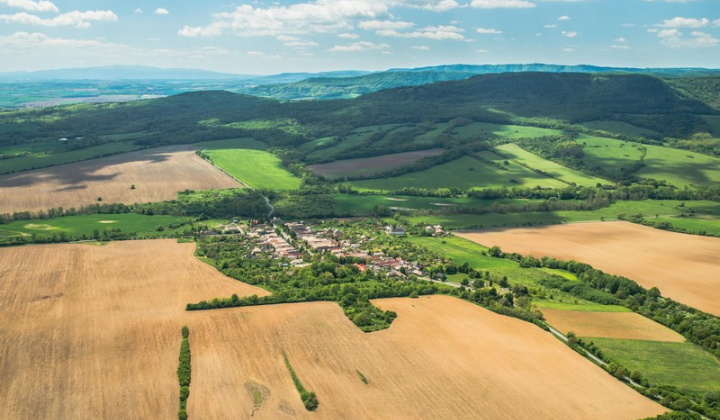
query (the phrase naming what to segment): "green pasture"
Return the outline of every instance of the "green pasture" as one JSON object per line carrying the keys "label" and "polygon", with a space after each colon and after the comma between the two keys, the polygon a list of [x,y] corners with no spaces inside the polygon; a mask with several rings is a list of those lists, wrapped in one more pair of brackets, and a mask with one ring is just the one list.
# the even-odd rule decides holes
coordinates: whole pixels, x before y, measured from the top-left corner
{"label": "green pasture", "polygon": [[399,124],[388,124],[386,125],[381,125],[362,127],[354,130],[341,142],[333,146],[314,151],[308,155],[308,158],[313,159],[342,157],[342,153],[361,144],[377,132],[382,131],[391,131],[396,128],[402,126]]}
{"label": "green pasture", "polygon": [[530,138],[549,136],[563,134],[560,130],[551,129],[528,126],[510,125],[505,125],[475,122],[467,125],[455,128],[449,133],[455,138],[462,141],[466,141],[489,138],[492,139],[507,139]]}
{"label": "green pasture", "polygon": [[502,154],[534,170],[540,171],[550,176],[550,177],[564,181],[568,183],[574,183],[581,186],[595,186],[598,184],[607,184],[609,181],[574,170],[545,159],[532,153],[526,151],[517,145],[511,143],[496,147]]}
{"label": "green pasture", "polygon": [[532,187],[539,186],[547,188],[561,188],[567,185],[551,178],[540,175],[516,163],[511,162],[507,165],[495,166],[469,156],[464,156],[456,160],[432,167],[422,171],[405,174],[401,176],[392,178],[355,181],[350,184],[360,190],[392,191],[407,187],[427,188],[431,189],[456,187],[462,189],[498,187]]}
{"label": "green pasture", "polygon": [[[92,237],[93,232],[96,228],[101,232],[109,228],[119,229],[124,233],[140,233],[148,237],[166,235],[174,230],[168,228],[169,225],[181,223],[187,220],[187,218],[173,216],[159,215],[152,216],[128,213],[120,214],[101,214],[70,216],[46,219],[19,220],[0,225],[0,241],[19,236],[30,236],[34,234],[41,236],[50,236],[54,233],[63,232],[73,238],[78,238],[83,236]],[[160,226],[164,227],[162,232],[155,230]],[[186,226],[182,226],[178,229],[184,230]]]}
{"label": "green pasture", "polygon": [[688,342],[683,343],[603,338],[586,338],[592,341],[601,349],[606,357],[616,361],[631,371],[639,371],[651,383],[672,385],[693,392],[720,392],[720,360],[693,344]]}
{"label": "green pasture", "polygon": [[[34,154],[27,156],[20,156],[12,158],[0,160],[0,174],[4,174],[29,170],[76,162],[100,157],[114,154],[138,150],[142,147],[129,143],[115,142],[65,152],[47,153],[28,147],[28,151]],[[13,150],[19,149],[16,146]]]}
{"label": "green pasture", "polygon": [[[263,150],[243,148],[250,140],[245,139],[242,146],[236,148],[229,144],[221,143],[204,149],[204,153],[212,160],[213,164],[219,167],[252,188],[264,188],[278,190],[292,190],[300,188],[301,180],[290,173],[282,164],[280,159],[274,155]],[[256,142],[255,146],[260,148],[260,142]]]}
{"label": "green pasture", "polygon": [[662,137],[662,135],[656,131],[649,129],[636,126],[621,121],[605,120],[599,120],[595,121],[590,121],[578,125],[584,128],[591,130],[606,131],[604,132],[622,135],[630,137]]}
{"label": "green pasture", "polygon": [[536,299],[532,301],[538,308],[566,310],[571,311],[594,312],[631,312],[631,310],[623,306],[615,305],[606,305],[584,301],[580,299],[576,299],[571,299],[556,300],[544,299]]}

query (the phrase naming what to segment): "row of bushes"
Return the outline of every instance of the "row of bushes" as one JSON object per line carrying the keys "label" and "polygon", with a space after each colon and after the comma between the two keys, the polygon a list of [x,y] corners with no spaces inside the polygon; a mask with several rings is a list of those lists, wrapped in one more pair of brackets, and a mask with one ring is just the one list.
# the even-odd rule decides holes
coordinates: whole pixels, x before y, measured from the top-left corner
{"label": "row of bushes", "polygon": [[308,391],[302,384],[299,378],[292,367],[286,354],[284,350],[282,350],[282,354],[287,368],[295,385],[296,388],[300,394],[303,403],[305,407],[308,411],[313,411],[318,408],[319,403],[315,392]]}
{"label": "row of bushes", "polygon": [[189,396],[189,388],[191,380],[191,358],[189,342],[189,330],[187,326],[183,326],[182,331],[182,339],[179,358],[179,363],[177,371],[180,388],[180,406],[178,416],[180,420],[187,420],[187,400]]}

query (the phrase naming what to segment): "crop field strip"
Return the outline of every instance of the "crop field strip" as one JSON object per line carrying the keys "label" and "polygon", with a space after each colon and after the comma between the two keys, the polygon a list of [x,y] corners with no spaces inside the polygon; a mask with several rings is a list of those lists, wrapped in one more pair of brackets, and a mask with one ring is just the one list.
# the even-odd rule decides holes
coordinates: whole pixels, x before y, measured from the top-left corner
{"label": "crop field strip", "polygon": [[280,159],[267,151],[254,149],[238,148],[222,145],[218,145],[213,148],[204,149],[203,153],[211,158],[214,164],[235,178],[252,188],[266,188],[278,190],[291,190],[300,188],[301,180],[288,171],[282,164]]}
{"label": "crop field strip", "polygon": [[172,418],[176,416],[179,394],[176,372],[178,364],[178,333],[186,318],[185,303],[201,297],[208,298],[236,293],[240,295],[266,295],[266,291],[232,280],[194,258],[194,244],[179,244],[172,240],[114,242],[101,246],[86,244],[46,245],[0,249],[0,362],[0,380],[4,384],[0,397],[0,418],[67,418],[90,419],[116,417],[119,413],[128,418]]}
{"label": "crop field strip", "polygon": [[[277,418],[292,413],[298,418],[450,418],[497,419],[523,418],[546,419],[580,417],[590,419],[631,419],[659,414],[666,410],[623,385],[542,330],[528,323],[495,314],[469,303],[443,296],[418,299],[386,299],[373,301],[384,310],[397,311],[398,317],[389,330],[368,334],[363,333],[348,320],[336,304],[321,302],[229,309],[194,314],[188,324],[193,332],[193,388],[188,413],[202,413],[209,418],[235,418],[238,413],[250,413],[259,418]],[[305,388],[315,391],[320,403],[315,414],[306,413],[281,356],[284,349]],[[269,397],[258,409],[246,386],[269,390]],[[368,380],[367,386],[358,378],[357,370]]]}
{"label": "crop field strip", "polygon": [[345,176],[370,175],[397,168],[414,162],[422,158],[439,155],[443,152],[443,149],[436,148],[426,150],[391,154],[367,158],[341,160],[330,163],[314,165],[310,165],[309,168],[321,175],[330,178],[341,178]]}
{"label": "crop field strip", "polygon": [[177,192],[187,189],[197,190],[241,187],[238,183],[196,155],[194,146],[168,146],[159,148],[142,150],[104,158],[13,174],[0,176],[0,213],[11,213],[19,211],[42,211],[60,206],[65,208],[87,206],[97,203],[99,196],[104,204],[118,202],[127,204],[177,199]]}
{"label": "crop field strip", "polygon": [[458,235],[487,246],[497,245],[507,252],[516,252],[537,257],[548,256],[563,260],[582,261],[608,273],[626,276],[646,288],[658,287],[663,295],[711,314],[720,315],[720,279],[717,275],[720,270],[720,263],[717,258],[720,253],[720,239],[668,232],[626,222],[600,222],[565,225],[458,233]]}

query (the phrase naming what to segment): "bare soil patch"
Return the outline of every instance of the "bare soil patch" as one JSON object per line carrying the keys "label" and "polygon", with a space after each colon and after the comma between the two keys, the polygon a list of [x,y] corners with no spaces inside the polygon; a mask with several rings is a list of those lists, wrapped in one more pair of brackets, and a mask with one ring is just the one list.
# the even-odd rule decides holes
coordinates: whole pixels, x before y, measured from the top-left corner
{"label": "bare soil patch", "polygon": [[594,337],[676,342],[684,342],[685,338],[676,332],[662,325],[635,313],[629,312],[596,312],[574,311],[544,308],[542,312],[549,324],[564,333],[572,331],[579,337]]}
{"label": "bare soil patch", "polygon": [[226,277],[193,257],[195,244],[179,244],[172,240],[113,242],[101,247],[82,244],[45,245],[0,249],[0,382],[3,386],[0,396],[0,419],[92,419],[109,418],[164,419],[177,418],[179,391],[176,373],[180,343],[180,330],[188,315],[184,308],[187,302],[220,296],[257,294],[262,296],[268,292]]}
{"label": "bare soil patch", "polygon": [[444,149],[437,148],[432,149],[400,153],[386,155],[368,158],[342,160],[324,164],[310,165],[309,168],[321,175],[328,177],[334,177],[353,174],[360,175],[367,175],[401,167],[414,162],[422,158],[427,157],[435,156],[443,153]]}
{"label": "bare soil patch", "polygon": [[[495,314],[477,306],[446,296],[415,299],[387,299],[375,301],[381,308],[397,311],[398,317],[389,330],[368,334],[363,333],[346,318],[337,304],[324,302],[231,309],[194,314],[189,324],[192,333],[193,381],[188,413],[192,416],[217,419],[229,419],[253,413],[255,418],[323,418],[404,419],[427,418],[480,419],[633,419],[664,413],[666,409],[634,392],[536,326],[519,320]],[[283,361],[283,349],[306,389],[317,393],[320,404],[316,412],[310,413],[305,410]],[[249,380],[269,388],[268,401],[258,409],[245,388]],[[357,375],[360,370],[370,383],[366,386]]]}
{"label": "bare soil patch", "polygon": [[69,208],[98,203],[98,197],[102,197],[102,203],[125,203],[152,202],[176,199],[178,192],[186,189],[197,190],[220,188],[241,188],[240,184],[195,154],[193,145],[184,145],[149,149],[81,162],[0,176],[0,213],[12,213],[18,211],[36,211],[59,207]]}
{"label": "bare soil patch", "polygon": [[548,256],[565,260],[575,260],[589,264],[608,273],[625,276],[637,282],[645,288],[658,287],[663,295],[701,310],[720,316],[720,251],[720,239],[669,232],[626,222],[595,222],[553,226],[458,233],[459,236],[487,246],[498,245],[505,251],[532,255],[537,257]]}

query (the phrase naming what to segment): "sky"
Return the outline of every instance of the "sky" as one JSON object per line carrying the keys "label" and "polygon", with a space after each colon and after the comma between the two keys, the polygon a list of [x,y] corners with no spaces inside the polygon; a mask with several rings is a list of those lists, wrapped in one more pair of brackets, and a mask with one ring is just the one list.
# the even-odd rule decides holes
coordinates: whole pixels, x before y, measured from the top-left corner
{"label": "sky", "polygon": [[0,0],[0,72],[117,65],[143,65],[167,68],[191,68],[238,74],[267,74],[345,70],[380,70],[463,63],[473,64],[541,63],[639,67],[695,67],[720,68],[720,0],[319,0],[230,2],[217,0],[184,1],[172,0]]}

